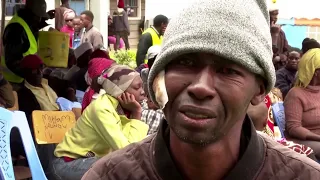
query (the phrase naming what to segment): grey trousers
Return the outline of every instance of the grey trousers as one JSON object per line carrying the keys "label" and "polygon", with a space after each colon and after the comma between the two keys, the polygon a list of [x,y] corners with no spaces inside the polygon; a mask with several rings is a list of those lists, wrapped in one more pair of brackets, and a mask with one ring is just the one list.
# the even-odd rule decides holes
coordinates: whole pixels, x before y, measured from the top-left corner
{"label": "grey trousers", "polygon": [[48,177],[49,180],[53,179],[58,180],[81,180],[82,177],[98,159],[97,157],[93,157],[91,158],[82,158],[74,160],[70,162],[65,162],[63,158],[55,158],[53,161],[52,166],[51,173],[50,177]]}

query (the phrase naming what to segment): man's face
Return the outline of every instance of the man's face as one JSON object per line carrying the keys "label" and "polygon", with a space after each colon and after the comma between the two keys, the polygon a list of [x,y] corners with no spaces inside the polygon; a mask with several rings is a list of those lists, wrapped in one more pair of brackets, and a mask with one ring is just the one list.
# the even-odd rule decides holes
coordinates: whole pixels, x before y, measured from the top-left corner
{"label": "man's face", "polygon": [[39,86],[41,84],[43,76],[43,64],[42,66],[36,69],[26,69],[25,78],[27,82],[34,86]]}
{"label": "man's face", "polygon": [[74,19],[65,19],[65,21],[67,25],[67,26],[72,27],[74,27],[73,20]]}
{"label": "man's face", "polygon": [[278,18],[279,11],[277,10],[269,12],[270,16],[270,23],[274,23],[275,24],[277,22]]}
{"label": "man's face", "polygon": [[87,28],[91,22],[90,23],[90,18],[88,17],[84,14],[83,13],[80,17],[80,21],[82,26],[85,28]]}
{"label": "man's face", "polygon": [[82,28],[81,23],[79,18],[75,18],[74,20],[73,18],[73,22],[74,28],[76,32],[80,32],[80,31]]}
{"label": "man's face", "polygon": [[262,81],[253,74],[242,67],[232,62],[214,55],[202,53],[181,55],[166,67],[165,82],[169,100],[164,109],[164,113],[167,121],[171,129],[179,139],[187,143],[201,145],[205,145],[219,141],[237,122],[244,120],[250,102],[255,105],[263,101],[265,94],[264,85]]}
{"label": "man's face", "polygon": [[161,30],[160,35],[163,35],[164,34],[168,24],[162,23],[161,26]]}
{"label": "man's face", "polygon": [[294,70],[297,70],[298,66],[298,64],[300,57],[300,53],[296,52],[290,52],[288,58],[287,64],[287,68]]}

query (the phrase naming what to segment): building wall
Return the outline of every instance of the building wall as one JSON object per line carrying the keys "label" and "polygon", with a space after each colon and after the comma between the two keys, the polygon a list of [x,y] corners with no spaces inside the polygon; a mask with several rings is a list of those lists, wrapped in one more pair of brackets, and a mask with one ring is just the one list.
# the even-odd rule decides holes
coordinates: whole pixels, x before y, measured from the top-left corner
{"label": "building wall", "polygon": [[[136,18],[129,18],[130,30],[129,42],[131,49],[136,49],[137,47],[140,35],[139,34],[139,24],[143,16],[145,16],[145,0],[141,0],[141,12],[140,17]],[[110,0],[110,14],[111,16],[116,9],[117,11],[117,0]]]}

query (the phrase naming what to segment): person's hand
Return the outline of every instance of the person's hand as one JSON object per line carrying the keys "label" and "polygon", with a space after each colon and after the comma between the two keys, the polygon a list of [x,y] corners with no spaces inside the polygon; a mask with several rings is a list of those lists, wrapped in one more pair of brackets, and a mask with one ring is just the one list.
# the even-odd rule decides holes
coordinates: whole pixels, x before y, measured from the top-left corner
{"label": "person's hand", "polygon": [[276,25],[274,21],[272,21],[271,24],[271,33],[274,34],[279,34],[281,30],[281,26],[277,24]]}
{"label": "person's hand", "polygon": [[134,95],[125,92],[125,93],[122,94],[117,98],[122,108],[123,108],[131,112],[132,113],[140,113],[142,112],[142,108],[138,101],[136,101]]}
{"label": "person's hand", "polygon": [[56,18],[55,17],[55,9],[51,10],[50,10],[46,13],[49,15],[50,19]]}

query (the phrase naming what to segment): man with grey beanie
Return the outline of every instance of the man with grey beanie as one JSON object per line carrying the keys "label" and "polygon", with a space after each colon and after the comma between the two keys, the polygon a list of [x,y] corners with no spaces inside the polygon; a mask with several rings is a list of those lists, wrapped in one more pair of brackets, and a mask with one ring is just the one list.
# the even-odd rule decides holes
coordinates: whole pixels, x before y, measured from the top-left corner
{"label": "man with grey beanie", "polygon": [[228,179],[232,180],[271,179],[320,179],[320,166],[315,162],[304,155],[298,154],[263,135],[257,134],[255,129],[250,119],[246,114],[249,104],[258,105],[275,84],[275,72],[272,60],[272,46],[270,32],[269,13],[265,0],[197,0],[171,20],[165,33],[162,48],[150,72],[148,79],[149,93],[153,101],[163,110],[165,118],[160,125],[158,133],[150,136],[141,142],[132,144],[121,150],[112,153],[96,162],[90,170],[84,175],[83,179],[122,179],[139,180],[143,179],[162,180],[205,180]]}

